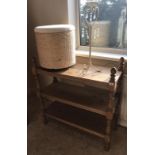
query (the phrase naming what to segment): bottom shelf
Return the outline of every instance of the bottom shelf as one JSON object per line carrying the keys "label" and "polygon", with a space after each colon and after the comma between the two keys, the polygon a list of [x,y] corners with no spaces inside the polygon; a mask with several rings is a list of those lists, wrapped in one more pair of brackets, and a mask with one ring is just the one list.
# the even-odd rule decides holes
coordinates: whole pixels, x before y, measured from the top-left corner
{"label": "bottom shelf", "polygon": [[102,138],[104,138],[105,131],[106,121],[105,117],[98,114],[94,113],[84,110],[69,106],[62,103],[55,101],[57,102],[53,102],[45,111],[45,116],[56,120],[69,125],[73,127],[77,128],[84,131]]}

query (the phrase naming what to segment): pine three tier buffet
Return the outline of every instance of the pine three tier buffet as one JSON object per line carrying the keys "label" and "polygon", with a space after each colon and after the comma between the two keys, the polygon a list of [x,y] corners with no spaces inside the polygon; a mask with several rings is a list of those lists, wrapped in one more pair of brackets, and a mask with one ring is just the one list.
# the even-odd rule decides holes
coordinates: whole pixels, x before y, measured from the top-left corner
{"label": "pine three tier buffet", "polygon": [[[33,59],[33,74],[36,81],[37,90],[37,94],[42,104],[43,109],[43,113],[44,123],[47,124],[49,120],[53,119],[88,133],[99,137],[104,140],[104,146],[105,150],[110,150],[111,135],[112,131],[116,125],[119,117],[120,101],[122,86],[122,81],[124,66],[124,58],[120,58],[120,61],[118,62],[118,66],[113,67],[103,66],[94,66],[87,71],[85,69],[83,64],[77,64],[65,69],[56,70],[52,69],[47,69],[43,68],[36,63],[35,59]],[[40,87],[40,83],[39,78],[40,74],[45,74],[51,77],[53,81],[50,85],[43,88]],[[73,81],[71,82],[64,82],[67,81]]]}

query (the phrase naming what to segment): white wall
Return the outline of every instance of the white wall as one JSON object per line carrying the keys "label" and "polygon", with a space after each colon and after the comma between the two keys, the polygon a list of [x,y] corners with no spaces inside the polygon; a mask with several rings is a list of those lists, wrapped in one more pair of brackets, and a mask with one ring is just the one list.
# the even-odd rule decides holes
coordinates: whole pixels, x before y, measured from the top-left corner
{"label": "white wall", "polygon": [[[69,20],[68,17],[68,0],[28,0],[27,5],[28,7],[27,12],[27,20],[28,24],[27,28],[28,52],[27,56],[28,70],[28,90],[29,94],[35,87],[35,83],[34,80],[32,76],[31,70],[32,66],[31,60],[32,56],[36,53],[35,39],[34,32],[34,27],[39,25],[58,24],[67,24]],[[47,81],[49,80],[44,80]]]}
{"label": "white wall", "polygon": [[28,10],[30,17],[28,18],[32,18],[33,23],[35,23],[35,25],[54,24],[59,24],[68,23],[68,13],[67,4],[67,0],[28,0]]}

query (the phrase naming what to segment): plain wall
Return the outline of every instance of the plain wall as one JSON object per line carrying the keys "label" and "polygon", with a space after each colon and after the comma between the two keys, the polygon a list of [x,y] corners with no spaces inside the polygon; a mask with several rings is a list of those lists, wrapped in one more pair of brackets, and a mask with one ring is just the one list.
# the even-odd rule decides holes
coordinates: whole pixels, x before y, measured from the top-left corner
{"label": "plain wall", "polygon": [[[69,20],[68,17],[68,0],[28,0],[27,5],[27,24],[28,22],[27,29],[27,41],[28,45],[27,62],[28,64],[27,69],[28,89],[28,93],[30,93],[35,87],[35,83],[31,73],[32,63],[31,61],[33,56],[36,54],[36,47],[35,42],[34,27],[37,26],[41,25],[60,24],[67,24]],[[49,80],[44,80],[47,81]]]}

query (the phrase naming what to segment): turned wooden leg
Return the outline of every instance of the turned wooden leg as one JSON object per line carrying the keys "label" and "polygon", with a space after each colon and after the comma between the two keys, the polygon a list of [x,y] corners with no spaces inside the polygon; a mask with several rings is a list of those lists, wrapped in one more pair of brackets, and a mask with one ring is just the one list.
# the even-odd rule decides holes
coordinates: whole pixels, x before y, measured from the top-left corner
{"label": "turned wooden leg", "polygon": [[112,120],[107,119],[106,130],[106,134],[104,140],[105,144],[104,145],[104,149],[105,151],[109,151],[110,147],[111,139],[111,130],[112,124]]}
{"label": "turned wooden leg", "polygon": [[122,79],[123,81],[122,77],[123,78],[122,76],[118,83],[118,88],[117,93],[115,97],[117,98],[117,101],[115,109],[114,122],[114,129],[116,130],[118,127],[118,123],[120,115],[121,101],[121,99],[123,86]]}
{"label": "turned wooden leg", "polygon": [[43,116],[44,120],[43,121],[45,125],[48,123],[48,119],[44,113]]}
{"label": "turned wooden leg", "polygon": [[104,149],[105,151],[109,151],[110,149],[110,137],[109,136],[105,136],[104,141]]}
{"label": "turned wooden leg", "polygon": [[47,102],[43,99],[41,99],[42,107],[42,113],[43,119],[43,123],[46,124],[48,123],[48,119],[46,115],[45,114],[45,108],[46,110],[45,102]]}
{"label": "turned wooden leg", "polygon": [[[118,127],[118,121],[119,121],[120,106],[118,102],[117,106],[116,106],[115,114],[114,114],[114,125],[113,125],[114,130],[117,130]],[[120,102],[120,101],[119,101]]]}
{"label": "turned wooden leg", "polygon": [[114,130],[117,130],[119,126],[119,122],[120,114],[120,104],[119,104],[116,110],[115,118],[114,123]]}
{"label": "turned wooden leg", "polygon": [[59,80],[55,77],[53,77],[53,83],[57,83],[58,81]]}

